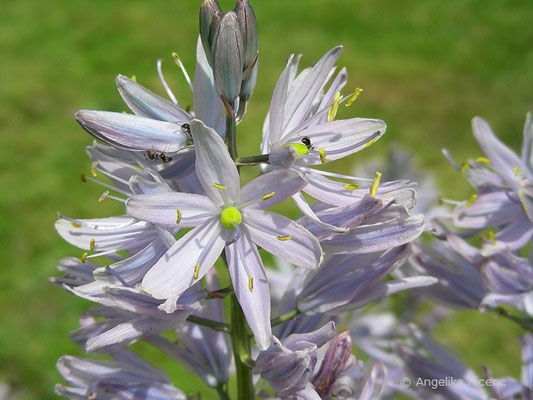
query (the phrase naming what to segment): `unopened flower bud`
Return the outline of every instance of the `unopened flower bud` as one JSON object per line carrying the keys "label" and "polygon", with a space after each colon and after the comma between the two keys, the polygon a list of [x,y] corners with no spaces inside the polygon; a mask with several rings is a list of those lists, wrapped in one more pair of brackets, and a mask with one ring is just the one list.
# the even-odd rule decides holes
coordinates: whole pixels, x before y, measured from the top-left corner
{"label": "unopened flower bud", "polygon": [[237,16],[243,40],[243,70],[246,70],[254,64],[259,48],[259,42],[257,22],[253,8],[249,0],[238,0],[236,5],[234,11]]}
{"label": "unopened flower bud", "polygon": [[231,105],[239,95],[241,87],[243,74],[243,42],[238,20],[235,12],[231,11],[223,16],[218,25],[213,44],[212,51],[214,75],[216,89],[220,96],[223,96]]}
{"label": "unopened flower bud", "polygon": [[200,35],[203,47],[210,65],[213,66],[212,52],[212,48],[214,37],[218,24],[222,17],[222,11],[217,1],[215,0],[203,0],[200,10]]}

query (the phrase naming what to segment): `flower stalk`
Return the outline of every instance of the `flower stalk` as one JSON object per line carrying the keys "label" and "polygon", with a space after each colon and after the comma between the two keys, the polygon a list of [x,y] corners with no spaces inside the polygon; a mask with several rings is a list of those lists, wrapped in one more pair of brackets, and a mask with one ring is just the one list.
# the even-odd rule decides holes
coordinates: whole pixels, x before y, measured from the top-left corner
{"label": "flower stalk", "polygon": [[250,360],[250,341],[247,332],[247,326],[245,318],[240,305],[235,295],[231,296],[231,339],[235,362],[237,385],[237,396],[238,400],[248,400],[254,398],[254,393],[252,377],[252,372],[250,368],[247,364],[247,360]]}

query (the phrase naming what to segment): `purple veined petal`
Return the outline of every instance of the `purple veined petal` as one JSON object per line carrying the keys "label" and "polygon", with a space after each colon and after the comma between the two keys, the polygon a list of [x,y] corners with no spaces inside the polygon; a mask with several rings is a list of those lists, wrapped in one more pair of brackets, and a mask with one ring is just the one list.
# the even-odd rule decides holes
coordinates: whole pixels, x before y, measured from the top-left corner
{"label": "purple veined petal", "polygon": [[503,267],[493,260],[490,260],[483,265],[484,278],[490,291],[500,294],[515,294],[527,291],[526,285],[531,283],[531,279],[528,283],[525,277],[519,275],[519,273],[505,265]]}
{"label": "purple veined petal", "polygon": [[529,182],[528,181],[526,189],[523,184],[522,188],[527,190],[519,190],[518,193],[519,198],[524,211],[531,222],[533,223],[533,199],[532,195],[533,191],[533,183]]}
{"label": "purple veined petal", "polygon": [[83,359],[67,355],[60,358],[57,363],[57,368],[59,372],[68,384],[78,387],[86,386],[95,378],[106,375],[117,374],[121,372],[121,368],[116,362],[104,360],[91,360]]}
{"label": "purple veined petal", "polygon": [[314,165],[323,163],[322,162],[317,149],[324,148],[326,156],[326,161],[333,161],[347,156],[368,147],[369,143],[376,141],[386,132],[386,125],[383,121],[370,119],[358,118],[334,121],[310,127],[293,135],[287,136],[283,139],[283,143],[293,142],[297,142],[304,136],[309,138],[315,150],[311,150],[309,155],[303,158],[299,163],[301,164]]}
{"label": "purple veined petal", "polygon": [[169,193],[173,191],[168,184],[164,181],[155,181],[152,179],[146,179],[145,177],[137,175],[132,175],[128,182],[130,189],[131,193],[135,195],[143,194],[164,193]]}
{"label": "purple veined petal", "polygon": [[528,293],[505,294],[493,293],[488,293],[483,299],[479,307],[479,309],[483,311],[492,309],[497,307],[501,305],[510,305],[521,311],[528,313],[530,315],[532,315],[531,310],[528,311],[526,308],[527,304]]}
{"label": "purple veined petal", "polygon": [[323,255],[319,241],[307,230],[298,224],[288,218],[274,213],[251,209],[245,209],[243,222],[246,226],[252,241],[267,251],[280,257],[290,263],[302,267],[312,269],[316,268],[321,264]]}
{"label": "purple veined petal", "polygon": [[113,146],[124,150],[135,151],[151,151],[163,153],[174,153],[185,147],[188,137],[179,124],[154,120],[134,115],[128,114],[100,111],[81,110],[76,113],[75,116],[80,125],[93,136]]}
{"label": "purple veined petal", "polygon": [[521,337],[522,357],[522,363],[521,380],[522,384],[528,387],[533,387],[533,337],[530,333]]}
{"label": "purple veined petal", "polygon": [[[342,46],[337,46],[329,51],[315,64],[313,68],[307,71],[303,71],[300,75],[294,82],[288,94],[284,111],[284,115],[283,132],[290,132],[300,124],[303,119],[307,117],[315,99],[325,84],[327,79],[330,75],[331,71],[343,50]],[[279,139],[283,140],[283,136]]]}
{"label": "purple veined petal", "polygon": [[55,224],[55,228],[61,237],[69,243],[82,249],[89,250],[104,251],[116,249],[125,250],[139,249],[145,246],[155,238],[156,234],[155,230],[146,222],[136,220],[127,216],[117,216],[100,219],[89,219],[75,220],[59,219]]}
{"label": "purple veined petal", "polygon": [[308,383],[306,387],[302,390],[301,390],[294,395],[294,400],[320,400],[322,399],[318,393],[316,392],[311,383]]}
{"label": "purple veined petal", "polygon": [[496,137],[491,128],[486,121],[479,117],[475,117],[472,122],[474,136],[482,150],[489,159],[493,167],[494,171],[502,177],[510,188],[514,189],[518,189],[518,181],[514,171],[517,167],[520,171],[525,171],[526,167],[520,158]]}
{"label": "purple veined petal", "polygon": [[[325,94],[320,103],[320,106],[316,109],[322,110],[330,107],[334,99],[336,93],[342,90],[346,84],[348,76],[347,71],[344,66],[337,75]],[[326,113],[316,121],[316,124],[326,123],[328,115]]]}
{"label": "purple veined petal", "polygon": [[205,125],[214,129],[223,137],[225,132],[225,126],[223,123],[224,131],[218,131],[217,128],[223,119],[224,111],[224,107],[222,102],[219,97],[214,85],[214,79],[212,70],[209,64],[200,38],[197,43],[196,62],[196,67],[194,79],[193,101],[195,116],[199,120],[203,121]]}
{"label": "purple veined petal", "polygon": [[116,78],[116,85],[120,94],[124,101],[128,106],[136,115],[161,121],[172,122],[180,125],[187,122],[191,119],[190,115],[180,107],[157,95],[136,82],[127,77],[119,74]]}
{"label": "purple veined petal", "polygon": [[479,195],[471,205],[467,202],[456,207],[452,215],[454,223],[457,227],[474,228],[483,228],[502,225],[516,220],[523,212],[520,203],[511,199],[507,193],[503,191],[491,192]]}
{"label": "purple veined petal", "polygon": [[236,241],[225,246],[229,272],[237,298],[256,341],[256,343],[260,350],[266,350],[269,346],[271,342],[271,334],[270,315],[271,309],[270,300],[270,296],[267,279],[262,262],[257,248],[250,238],[246,227],[241,227],[243,232],[240,238]]}
{"label": "purple veined petal", "polygon": [[319,329],[312,332],[292,334],[283,340],[283,345],[292,351],[297,351],[302,349],[302,343],[311,343],[315,344],[318,348],[322,347],[334,337],[336,333],[336,327],[334,322],[331,321]]}
{"label": "purple veined petal", "polygon": [[533,174],[533,125],[531,113],[527,113],[526,118],[524,129],[524,133],[522,149],[521,155],[523,163],[528,167],[530,174]]}
{"label": "purple veined petal", "polygon": [[120,399],[135,400],[140,399],[161,400],[186,400],[187,396],[182,392],[170,384],[164,384],[147,380],[131,381],[131,379],[117,379],[114,377],[105,378],[95,381],[89,388],[87,393],[87,398],[102,399],[106,398],[115,399]]}
{"label": "purple veined petal", "polygon": [[227,235],[222,229],[218,218],[214,218],[193,229],[180,239],[176,243],[154,266],[146,275],[142,282],[143,289],[157,299],[165,299],[181,294],[205,275],[219,257],[224,247]]}
{"label": "purple veined petal", "polygon": [[262,144],[263,151],[267,152],[271,144],[277,143],[283,132],[283,124],[285,113],[285,109],[291,77],[294,65],[298,63],[298,58],[292,55],[288,59],[287,64],[280,77],[275,87],[272,98],[268,118],[268,128],[264,130],[263,145]]}
{"label": "purple veined petal", "polygon": [[361,253],[365,253],[382,251],[408,243],[416,239],[424,230],[425,221],[423,215],[417,215],[404,219],[387,221],[369,225],[358,226],[351,229],[349,233],[337,236],[331,239],[322,241],[322,246],[325,252],[338,254]]}
{"label": "purple veined petal", "polygon": [[136,317],[129,321],[124,322],[105,332],[88,340],[86,346],[86,350],[90,352],[95,351],[104,347],[116,344],[127,342],[138,339],[144,336],[148,336],[165,332],[177,326],[189,316],[190,312],[184,312],[170,319],[161,319],[147,315]]}
{"label": "purple veined petal", "polygon": [[162,193],[135,195],[129,198],[126,202],[126,212],[131,216],[140,220],[146,221],[159,226],[170,228],[194,227],[204,223],[218,212],[209,198],[205,196],[186,193],[174,192],[169,193]]}
{"label": "purple veined petal", "polygon": [[244,206],[251,206],[258,209],[265,209],[286,199],[299,191],[306,185],[306,181],[302,178],[301,174],[294,170],[290,169],[280,169],[259,176],[242,187],[240,204]]}
{"label": "purple veined petal", "polygon": [[[353,190],[353,185],[349,185],[329,179],[312,169],[308,168],[299,169],[304,172],[308,183],[303,190],[314,198],[328,204],[338,206],[348,206],[361,199],[370,192],[370,184],[366,183],[362,183],[359,189]],[[379,185],[376,196],[386,203],[393,200],[409,209],[415,205],[416,193],[411,184],[405,181],[394,181],[383,183]]]}
{"label": "purple veined petal", "polygon": [[158,171],[162,178],[167,179],[174,179],[179,180],[191,175],[194,170],[195,166],[195,153],[194,146],[190,146],[185,148],[173,156],[173,160],[163,166],[165,167]]}
{"label": "purple veined petal", "polygon": [[344,233],[349,230],[346,228],[335,226],[321,220],[305,200],[305,199],[301,193],[297,193],[292,196],[295,203],[298,208],[307,219],[312,222],[311,226],[315,225],[328,231],[339,233]]}
{"label": "purple veined petal", "polygon": [[496,246],[504,245],[513,250],[520,248],[530,242],[533,235],[533,223],[527,218],[523,217],[517,219],[498,232],[495,237],[496,241]]}
{"label": "purple veined petal", "polygon": [[463,258],[473,265],[479,265],[482,259],[479,249],[476,248],[467,243],[467,242],[458,236],[449,233],[446,237],[446,241],[452,250],[458,254]]}
{"label": "purple veined petal", "polygon": [[[352,228],[366,221],[383,210],[383,203],[379,198],[367,195],[359,201],[347,206],[328,208],[322,211],[318,211],[316,215],[323,223],[330,224],[339,228],[345,233],[347,228]],[[305,213],[305,217],[297,221],[321,240],[328,239],[337,235],[332,232],[324,231],[322,226],[318,224]]]}
{"label": "purple veined petal", "polygon": [[219,206],[231,206],[240,201],[240,181],[238,172],[234,162],[231,158],[221,137],[212,129],[207,127],[200,120],[193,120],[191,123],[191,131],[195,145],[196,155],[196,173],[207,195],[213,203]]}

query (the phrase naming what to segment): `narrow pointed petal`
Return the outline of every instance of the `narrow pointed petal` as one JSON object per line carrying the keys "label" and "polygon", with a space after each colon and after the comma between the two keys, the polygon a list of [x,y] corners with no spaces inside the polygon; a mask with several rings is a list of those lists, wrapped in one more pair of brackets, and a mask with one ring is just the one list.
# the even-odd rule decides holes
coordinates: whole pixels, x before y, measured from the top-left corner
{"label": "narrow pointed petal", "polygon": [[[353,119],[334,121],[315,126],[310,127],[297,134],[283,138],[284,143],[299,141],[303,135],[309,138],[315,149],[324,148],[326,156],[326,161],[333,161],[347,156],[368,147],[368,145],[379,139],[386,132],[386,124],[381,120],[358,118]],[[300,162],[311,166],[323,163],[318,152],[319,151],[311,151],[309,155]]]}
{"label": "narrow pointed petal", "polygon": [[286,102],[284,121],[284,132],[290,132],[300,124],[303,119],[307,117],[316,97],[325,84],[335,63],[341,55],[343,49],[341,45],[332,49],[328,52],[304,75],[300,74],[297,84],[293,87]]}
{"label": "narrow pointed petal", "polygon": [[532,117],[531,113],[527,113],[526,120],[524,128],[524,133],[521,156],[523,163],[529,168],[529,172],[533,175],[533,124]]}
{"label": "narrow pointed petal", "polygon": [[120,149],[132,151],[153,151],[163,153],[173,153],[178,151],[186,145],[188,138],[187,134],[183,132],[179,124],[154,120],[134,115],[102,111],[96,111],[82,110],[77,112],[75,116],[78,122],[85,130],[98,139]]}
{"label": "narrow pointed petal", "polygon": [[140,220],[146,221],[159,226],[171,228],[194,227],[202,224],[209,219],[216,213],[216,209],[208,197],[194,194],[175,192],[169,193],[143,194],[130,197],[126,202],[126,212],[131,216]]}
{"label": "narrow pointed petal", "polygon": [[305,200],[305,199],[301,193],[295,193],[292,197],[296,205],[303,215],[314,224],[323,229],[334,232],[339,233],[345,233],[349,230],[346,228],[335,226],[326,222],[322,221],[315,213],[309,204]]}
{"label": "narrow pointed petal", "polygon": [[193,120],[191,123],[191,131],[195,145],[196,155],[196,173],[207,195],[218,206],[231,205],[239,201],[240,195],[240,183],[238,171],[233,160],[232,160],[222,139],[214,130],[205,126],[204,123],[198,120]]}
{"label": "narrow pointed petal", "polygon": [[213,219],[192,230],[180,239],[154,266],[146,275],[142,282],[143,289],[157,299],[164,299],[181,294],[205,275],[219,257],[225,245],[225,239],[222,234],[220,224],[217,219]]}
{"label": "narrow pointed petal", "polygon": [[261,175],[242,187],[241,192],[241,204],[253,204],[254,208],[265,209],[286,199],[303,188],[307,183],[298,172],[289,168],[288,170],[277,170]]}
{"label": "narrow pointed petal", "polygon": [[229,272],[238,301],[242,308],[248,324],[253,332],[257,345],[260,350],[266,350],[269,346],[271,342],[271,336],[270,313],[271,309],[270,300],[270,296],[267,279],[262,262],[256,247],[248,236],[247,232],[243,232],[239,240],[226,246],[226,252]]}
{"label": "narrow pointed petal", "polygon": [[496,247],[503,245],[508,247],[513,250],[518,249],[530,242],[533,236],[533,224],[529,219],[524,217],[517,219],[498,232],[495,237],[496,241]]}
{"label": "narrow pointed petal", "polygon": [[520,217],[523,213],[520,202],[512,200],[506,192],[502,191],[497,191],[479,195],[471,205],[467,202],[455,208],[452,215],[454,223],[457,227],[472,228],[483,228],[502,225],[513,221]]}
{"label": "narrow pointed petal", "polygon": [[[216,130],[223,118],[224,112],[224,107],[222,102],[219,97],[214,85],[214,80],[213,73],[208,61],[200,37],[197,44],[197,50],[196,67],[194,79],[193,101],[195,116],[199,120],[203,121],[205,125]],[[219,134],[224,133],[219,131]]]}
{"label": "narrow pointed petal", "polygon": [[325,252],[339,254],[362,253],[382,251],[408,243],[416,239],[424,230],[425,221],[423,215],[417,215],[403,219],[394,220],[368,225],[364,225],[353,228],[349,233],[326,240],[322,241],[322,246]]}
{"label": "narrow pointed petal", "polygon": [[269,252],[297,266],[312,269],[316,268],[320,265],[323,255],[322,250],[318,241],[310,232],[298,224],[288,218],[274,213],[250,209],[244,210],[244,222],[250,235],[252,241]]}
{"label": "narrow pointed petal", "polygon": [[525,170],[525,166],[520,158],[496,137],[491,128],[486,121],[481,118],[477,117],[472,120],[473,133],[480,147],[491,162],[494,169],[505,181],[512,189],[517,189],[518,185],[518,181],[513,170],[516,168],[523,171]]}
{"label": "narrow pointed petal", "polygon": [[136,115],[161,121],[172,122],[180,125],[187,122],[191,119],[190,115],[180,107],[157,95],[136,82],[127,77],[119,74],[116,79],[116,85],[120,94],[127,105]]}

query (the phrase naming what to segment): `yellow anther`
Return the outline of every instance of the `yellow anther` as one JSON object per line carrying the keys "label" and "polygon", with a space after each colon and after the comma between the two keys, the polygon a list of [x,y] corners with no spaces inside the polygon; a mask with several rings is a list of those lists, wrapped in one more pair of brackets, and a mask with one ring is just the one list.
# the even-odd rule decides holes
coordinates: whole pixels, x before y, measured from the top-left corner
{"label": "yellow anther", "polygon": [[464,162],[461,167],[461,175],[464,177],[466,177],[466,173],[469,167],[469,166],[468,162]]}
{"label": "yellow anther", "polygon": [[357,99],[359,96],[363,91],[363,89],[361,88],[356,88],[354,92],[345,105],[346,107],[350,107]]}
{"label": "yellow anther", "polygon": [[133,82],[137,82],[136,77],[137,76],[133,75],[132,74],[131,79]]}
{"label": "yellow anther", "polygon": [[342,98],[342,96],[340,92],[336,92],[332,103],[330,108],[328,112],[327,120],[330,122],[334,120],[338,112],[340,101]]}
{"label": "yellow anther", "polygon": [[87,179],[86,181],[86,175],[82,173],[80,177],[81,181],[84,183],[86,183]]}
{"label": "yellow anther", "polygon": [[109,191],[107,190],[105,191],[104,191],[98,200],[98,202],[101,202],[105,200],[109,194]]}
{"label": "yellow anther", "polygon": [[248,279],[248,287],[251,293],[253,290],[253,276],[249,276]]}
{"label": "yellow anther", "polygon": [[485,157],[478,157],[474,160],[479,163],[491,164],[491,163],[490,159],[489,159]]}
{"label": "yellow anther", "polygon": [[179,54],[176,52],[172,52],[172,56],[175,61],[178,62],[180,57],[179,58]]}
{"label": "yellow anther", "polygon": [[292,236],[290,235],[280,235],[275,237],[280,241],[288,241],[292,239]]}
{"label": "yellow anther", "polygon": [[493,245],[496,245],[496,241],[495,234],[493,230],[489,230],[488,235],[489,240],[490,240]]}
{"label": "yellow anther", "polygon": [[90,241],[90,250],[93,251],[94,251],[95,247],[95,240],[93,237]]}
{"label": "yellow anther", "polygon": [[201,266],[197,263],[194,268],[194,279],[197,280],[199,275],[200,267]]}
{"label": "yellow anther", "polygon": [[[369,141],[364,144],[365,148],[367,148],[373,145],[379,138],[379,136],[377,136],[375,137]],[[377,131],[378,135],[380,132],[381,131]]]}
{"label": "yellow anther", "polygon": [[84,263],[86,262],[86,258],[88,257],[88,253],[86,251],[85,254],[84,252],[80,258],[81,262]]}
{"label": "yellow anther", "polygon": [[214,183],[213,186],[215,188],[221,190],[225,190],[228,188],[226,187],[228,186],[217,183]]}
{"label": "yellow anther", "polygon": [[359,189],[360,185],[354,184],[348,184],[344,185],[344,187],[347,191],[348,190],[353,191],[357,189]]}
{"label": "yellow anther", "polygon": [[467,201],[465,205],[466,208],[468,208],[472,206],[473,204],[477,199],[478,196],[475,192]]}
{"label": "yellow anther", "polygon": [[98,175],[97,172],[96,168],[98,165],[98,163],[97,162],[93,162],[91,165],[91,175],[92,173],[93,177],[96,177]]}
{"label": "yellow anther", "polygon": [[178,208],[177,210],[177,215],[176,224],[180,224],[182,220],[182,214],[180,210]]}
{"label": "yellow anther", "polygon": [[319,147],[318,152],[319,150],[320,160],[322,164],[326,164],[326,152],[324,148],[320,148]]}
{"label": "yellow anther", "polygon": [[79,228],[83,227],[81,225],[74,222],[70,222],[71,226],[73,226],[75,228]]}
{"label": "yellow anther", "polygon": [[514,167],[513,170],[515,176],[518,177],[520,173],[520,169],[518,167]]}
{"label": "yellow anther", "polygon": [[380,181],[382,176],[382,173],[378,172],[377,171],[373,182],[370,189],[370,195],[375,196],[377,193],[379,186]]}
{"label": "yellow anther", "polygon": [[276,192],[271,192],[267,194],[266,193],[263,197],[262,195],[261,201],[262,200],[264,201],[269,199],[273,197],[274,195],[275,197]]}

